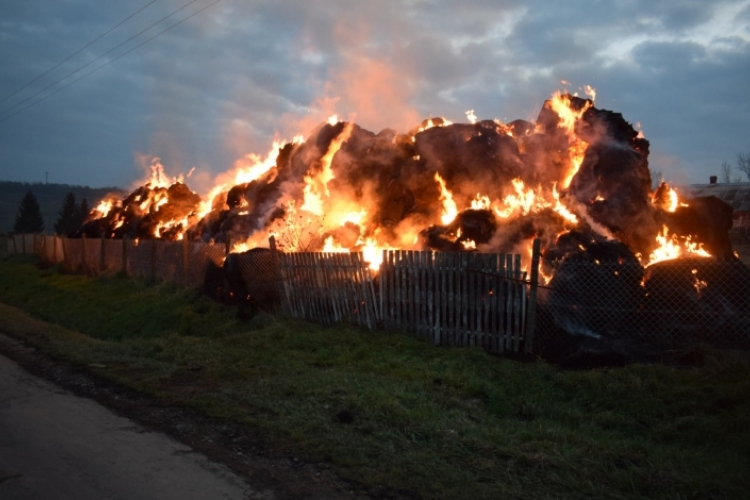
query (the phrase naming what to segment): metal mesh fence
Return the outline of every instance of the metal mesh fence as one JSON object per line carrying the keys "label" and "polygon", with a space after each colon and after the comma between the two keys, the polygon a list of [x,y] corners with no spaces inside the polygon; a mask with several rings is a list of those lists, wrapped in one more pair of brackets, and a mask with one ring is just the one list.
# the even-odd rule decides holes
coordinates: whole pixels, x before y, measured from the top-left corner
{"label": "metal mesh fence", "polygon": [[154,275],[156,271],[152,272],[152,259],[151,252],[156,248],[156,240],[150,240],[142,241],[136,240],[128,240],[126,243],[126,252],[127,260],[126,275],[143,279],[151,279]]}
{"label": "metal mesh fence", "polygon": [[538,309],[537,342],[553,344],[575,335],[621,339],[636,339],[667,348],[683,346],[698,341],[729,348],[750,348],[750,268],[739,262],[718,262],[711,259],[683,259],[658,263],[645,269],[636,264],[614,264],[570,263],[557,269],[551,282],[546,286],[540,287]]}
{"label": "metal mesh fence", "polygon": [[[684,346],[697,341],[708,342],[719,347],[750,349],[750,268],[739,261],[727,262],[699,258],[667,261],[644,268],[636,264],[597,264],[589,262],[563,262],[557,268],[550,283],[539,285],[538,294],[534,348],[568,341],[576,336],[596,336],[615,339],[634,339],[669,348]],[[225,298],[254,303],[265,309],[272,309],[279,301],[278,277],[271,252],[259,249],[241,254],[226,254],[226,245],[211,243],[59,238],[50,236],[12,235],[5,241],[10,254],[37,253],[46,264],[60,264],[67,271],[92,275],[125,271],[127,275],[149,280],[166,280],[192,287],[218,287]]]}
{"label": "metal mesh fence", "polygon": [[63,239],[63,257],[62,266],[65,271],[74,273],[83,272],[83,240],[79,239]]}
{"label": "metal mesh fence", "polygon": [[85,273],[91,275],[98,275],[101,270],[101,260],[102,256],[101,249],[101,240],[91,239],[85,239],[83,242],[83,254],[81,259]]}
{"label": "metal mesh fence", "polygon": [[176,283],[184,283],[185,279],[185,270],[183,254],[184,244],[179,241],[166,241],[156,246],[156,274],[155,279]]}
{"label": "metal mesh fence", "polygon": [[[92,276],[122,272],[134,277],[149,280],[169,281],[191,287],[203,287],[206,275],[206,269],[210,262],[217,267],[222,267],[226,256],[226,246],[222,244],[195,242],[148,240],[144,241],[130,240],[62,238],[56,236],[34,235],[9,235],[3,244],[9,254],[37,254],[44,265],[60,264],[62,269],[67,272],[88,274]],[[256,278],[251,278],[249,284],[251,289],[259,287]]]}
{"label": "metal mesh fence", "polygon": [[235,281],[232,288],[237,288],[240,292],[245,294],[244,301],[248,301],[265,310],[274,310],[280,305],[280,297],[277,283],[277,270],[270,249],[255,249],[244,253],[228,255],[225,262],[225,274],[229,280]]}
{"label": "metal mesh fence", "polygon": [[50,265],[55,264],[63,260],[62,240],[56,236],[44,236],[42,241],[42,250],[40,254],[43,262]]}
{"label": "metal mesh fence", "polygon": [[197,287],[203,287],[206,280],[206,273],[210,267],[219,268],[224,265],[224,260],[227,255],[226,246],[222,244],[194,242],[188,246],[188,256],[187,260],[188,264],[187,274],[188,286]]}
{"label": "metal mesh fence", "polygon": [[105,239],[103,245],[104,253],[103,266],[100,272],[109,273],[115,273],[123,271],[123,241],[119,240]]}
{"label": "metal mesh fence", "polygon": [[31,254],[36,252],[37,249],[36,244],[36,234],[24,234],[23,236],[24,242],[23,240],[23,245],[25,249],[25,253]]}
{"label": "metal mesh fence", "polygon": [[[33,245],[26,247],[26,242],[30,240],[25,236],[32,236],[34,235],[15,234],[10,237],[10,248],[9,246],[10,253],[22,254],[33,253]],[[13,250],[10,250],[11,246]]]}

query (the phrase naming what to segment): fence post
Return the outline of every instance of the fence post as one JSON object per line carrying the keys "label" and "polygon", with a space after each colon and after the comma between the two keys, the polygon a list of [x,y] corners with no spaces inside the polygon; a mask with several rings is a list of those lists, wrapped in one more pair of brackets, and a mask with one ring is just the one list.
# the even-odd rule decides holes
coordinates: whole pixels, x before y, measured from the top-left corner
{"label": "fence post", "polygon": [[85,233],[81,236],[82,242],[81,264],[82,269],[83,267],[83,272],[86,273],[87,267],[86,243],[86,237]]}
{"label": "fence post", "polygon": [[183,236],[183,266],[185,286],[188,287],[190,286],[190,279],[189,256],[189,241],[187,231]]}
{"label": "fence post", "polygon": [[56,265],[58,263],[57,252],[57,235],[55,232],[53,235],[53,254],[52,259],[53,257],[53,261]]}
{"label": "fence post", "polygon": [[101,234],[101,238],[100,257],[99,270],[100,274],[104,272],[105,270],[106,259],[105,256],[105,234],[103,231]]}
{"label": "fence post", "polygon": [[286,300],[286,294],[280,268],[280,262],[276,245],[275,237],[272,234],[269,238],[269,245],[271,252],[273,266],[276,280],[277,292],[280,301],[279,308],[283,313],[285,309],[284,304]]}
{"label": "fence post", "polygon": [[26,233],[22,233],[22,246],[23,254],[26,254],[26,247],[25,240],[26,242],[25,234]]}
{"label": "fence post", "polygon": [[16,241],[16,234],[14,233],[11,234],[11,238],[13,245],[13,252],[15,256],[16,254],[17,256],[18,252]]}
{"label": "fence post", "polygon": [[525,353],[531,353],[533,348],[533,340],[536,323],[536,313],[540,258],[541,238],[535,238],[533,242],[532,259],[531,265],[529,297],[524,348]]}
{"label": "fence post", "polygon": [[123,276],[127,276],[127,242],[128,238],[126,234],[124,234],[122,240],[122,270]]}
{"label": "fence post", "polygon": [[150,277],[151,283],[156,283],[156,274],[157,246],[157,242],[156,238],[151,240],[150,263]]}
{"label": "fence post", "polygon": [[66,253],[67,255],[66,247],[66,243],[67,237],[64,233],[60,238],[61,240],[61,245],[63,252],[62,259],[63,268],[66,268]]}

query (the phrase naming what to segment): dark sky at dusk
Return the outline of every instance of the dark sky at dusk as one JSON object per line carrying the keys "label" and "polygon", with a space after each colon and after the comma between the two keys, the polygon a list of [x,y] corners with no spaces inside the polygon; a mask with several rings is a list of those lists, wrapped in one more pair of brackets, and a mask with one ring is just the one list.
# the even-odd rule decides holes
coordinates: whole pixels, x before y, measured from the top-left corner
{"label": "dark sky at dusk", "polygon": [[[0,171],[0,180],[43,181],[47,171],[51,182],[128,188],[144,176],[140,166],[158,155],[171,175],[196,170],[187,183],[200,193],[238,158],[252,152],[265,155],[274,139],[304,135],[333,113],[376,132],[386,127],[405,132],[430,115],[466,122],[465,112],[472,108],[480,119],[535,119],[542,104],[556,89],[582,93],[587,83],[597,90],[596,106],[620,112],[633,124],[638,123],[651,143],[650,166],[675,183],[706,182],[709,175],[719,175],[722,161],[734,163],[737,153],[750,153],[750,1],[639,0],[624,2],[486,1],[282,1],[206,0],[130,0],[11,0],[0,3],[0,75]],[[140,13],[17,94],[12,94],[145,5]],[[79,71],[73,72],[186,4],[186,8]],[[209,5],[207,9],[115,61],[122,53]],[[104,67],[63,89],[59,89],[109,61]]]}

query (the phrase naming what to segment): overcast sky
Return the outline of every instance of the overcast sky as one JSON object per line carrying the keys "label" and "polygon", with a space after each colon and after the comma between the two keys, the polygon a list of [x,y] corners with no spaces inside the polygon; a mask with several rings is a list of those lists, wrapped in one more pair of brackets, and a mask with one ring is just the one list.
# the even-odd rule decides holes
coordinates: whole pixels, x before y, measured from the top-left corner
{"label": "overcast sky", "polygon": [[[38,0],[6,0],[0,3],[0,76],[0,173],[0,180],[43,182],[48,171],[50,182],[130,188],[143,175],[138,164],[157,155],[172,175],[197,167],[188,184],[201,191],[214,176],[229,169],[237,158],[252,152],[266,154],[274,136],[290,139],[309,130],[334,112],[376,132],[386,127],[405,132],[430,115],[465,122],[465,111],[473,108],[480,119],[534,119],[545,99],[557,90],[578,91],[588,84],[597,90],[596,106],[622,113],[627,121],[640,124],[651,145],[650,165],[675,183],[706,182],[709,175],[719,175],[722,161],[735,162],[737,153],[750,153],[750,0],[502,1],[349,1],[223,0],[116,60],[124,52],[211,4],[212,0]],[[23,90],[15,92],[144,6],[142,11]],[[55,85],[58,81],[185,5],[181,11]],[[110,63],[53,95],[49,95],[105,63]],[[45,96],[46,100],[20,111]]]}

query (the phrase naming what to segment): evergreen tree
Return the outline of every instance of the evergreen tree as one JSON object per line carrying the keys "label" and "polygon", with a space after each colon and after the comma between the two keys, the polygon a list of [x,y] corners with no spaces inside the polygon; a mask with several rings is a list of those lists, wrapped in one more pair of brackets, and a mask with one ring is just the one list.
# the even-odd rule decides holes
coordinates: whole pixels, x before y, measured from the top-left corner
{"label": "evergreen tree", "polygon": [[74,193],[70,192],[66,196],[60,209],[58,218],[54,228],[56,233],[59,235],[68,235],[76,229],[75,225],[77,213],[77,207]]}
{"label": "evergreen tree", "polygon": [[78,206],[76,212],[74,232],[81,228],[88,216],[90,211],[87,201],[84,197]]}
{"label": "evergreen tree", "polygon": [[20,203],[13,230],[17,233],[36,233],[41,232],[44,228],[44,223],[39,204],[33,193],[30,190],[23,198]]}

